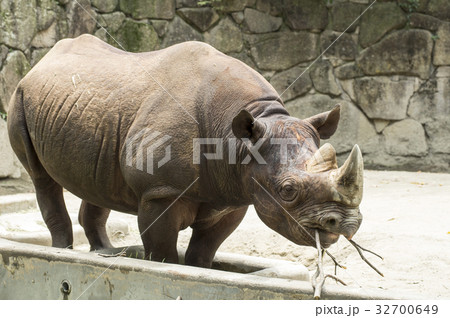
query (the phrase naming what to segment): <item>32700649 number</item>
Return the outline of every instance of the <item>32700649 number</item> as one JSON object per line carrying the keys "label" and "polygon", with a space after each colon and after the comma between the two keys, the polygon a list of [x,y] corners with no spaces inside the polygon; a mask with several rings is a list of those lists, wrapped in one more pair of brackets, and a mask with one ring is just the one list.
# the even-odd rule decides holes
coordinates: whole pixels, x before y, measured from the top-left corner
{"label": "32700649 number", "polygon": [[438,306],[436,305],[380,305],[376,305],[376,314],[378,315],[403,314],[429,314],[434,315],[438,313]]}

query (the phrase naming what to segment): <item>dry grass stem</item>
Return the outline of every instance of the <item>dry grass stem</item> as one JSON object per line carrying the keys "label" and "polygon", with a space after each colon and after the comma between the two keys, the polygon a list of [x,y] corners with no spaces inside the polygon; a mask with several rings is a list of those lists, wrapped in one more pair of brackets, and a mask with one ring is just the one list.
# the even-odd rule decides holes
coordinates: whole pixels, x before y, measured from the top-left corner
{"label": "dry grass stem", "polygon": [[342,265],[336,260],[334,256],[326,250],[325,249],[326,254],[331,258],[335,265],[335,273],[334,273],[336,276],[337,272],[337,267],[344,268],[342,269],[346,269],[348,268]]}
{"label": "dry grass stem", "polygon": [[344,268],[345,268],[337,262],[333,256],[325,250],[322,249],[320,242],[320,238],[318,230],[316,230],[315,233],[316,247],[318,251],[318,258],[317,269],[315,273],[312,278],[312,285],[314,289],[314,299],[320,299],[321,295],[322,288],[325,282],[326,278],[331,278],[340,283],[346,286],[344,282],[335,276],[329,274],[325,275],[323,267],[323,255],[324,257],[323,250],[331,257],[335,264],[335,269],[337,265],[338,266]]}
{"label": "dry grass stem", "polygon": [[355,248],[359,254],[362,259],[373,269],[380,275],[383,277],[385,276],[372,264],[365,258],[362,251],[365,251],[373,254],[382,259],[384,258],[381,256],[371,251],[361,247],[361,246],[352,240],[349,240],[349,241]]}
{"label": "dry grass stem", "polygon": [[124,248],[123,250],[117,253],[113,254],[108,254],[98,253],[98,255],[106,258],[111,257],[126,257],[126,249]]}

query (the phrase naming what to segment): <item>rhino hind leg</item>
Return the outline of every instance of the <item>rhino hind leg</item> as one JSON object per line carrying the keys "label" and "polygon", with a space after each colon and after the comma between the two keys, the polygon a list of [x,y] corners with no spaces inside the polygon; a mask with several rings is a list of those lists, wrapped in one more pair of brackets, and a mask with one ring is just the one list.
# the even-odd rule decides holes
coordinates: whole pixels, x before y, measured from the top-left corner
{"label": "rhino hind leg", "polygon": [[47,172],[39,160],[31,140],[27,127],[22,101],[22,94],[19,87],[15,92],[11,100],[8,122],[8,131],[12,147],[18,158],[30,176],[35,187],[38,204],[45,222],[51,234],[53,247],[72,248],[73,240],[72,224],[64,202],[63,193],[63,189]]}
{"label": "rhino hind leg", "polygon": [[246,213],[248,207],[246,206],[237,209],[221,218],[218,222],[208,227],[203,227],[199,228],[193,227],[193,231],[185,257],[185,264],[188,265],[207,268],[211,268],[214,256],[218,248],[225,240],[237,227],[243,219]]}
{"label": "rhino hind leg", "polygon": [[73,248],[73,239],[72,224],[64,202],[63,193],[63,188],[52,179],[41,178],[37,179],[32,177],[36,190],[36,197],[44,220],[51,234],[53,247],[68,248]]}
{"label": "rhino hind leg", "polygon": [[[37,201],[43,218],[51,234],[53,247],[68,248],[72,248],[73,242],[72,224],[64,202],[63,189],[59,184],[50,177],[37,159],[36,155],[34,159],[33,154],[25,155],[19,153],[18,157],[31,177],[35,188]],[[31,152],[34,150],[28,150]]]}
{"label": "rhino hind leg", "polygon": [[87,238],[90,244],[90,249],[91,251],[109,248],[113,247],[107,235],[106,228],[106,223],[110,213],[110,209],[108,209],[96,206],[84,200],[83,200],[80,207],[78,220],[80,224],[83,228],[85,232]]}

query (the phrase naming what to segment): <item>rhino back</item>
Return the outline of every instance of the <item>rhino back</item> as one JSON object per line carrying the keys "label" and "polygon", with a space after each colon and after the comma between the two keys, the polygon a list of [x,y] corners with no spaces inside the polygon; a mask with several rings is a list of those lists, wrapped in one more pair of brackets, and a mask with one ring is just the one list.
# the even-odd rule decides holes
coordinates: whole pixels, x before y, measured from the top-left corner
{"label": "rhino back", "polygon": [[[112,47],[92,36],[85,35],[74,39],[62,40],[33,68],[21,82],[27,127],[36,152],[45,169],[56,181],[73,193],[95,204],[123,211],[136,210],[139,195],[148,188],[170,182],[173,188],[183,191],[195,177],[200,175],[200,168],[192,165],[192,137],[222,137],[230,134],[230,124],[234,115],[247,104],[259,99],[276,99],[276,93],[261,76],[239,61],[225,56],[208,45],[196,42],[183,43],[160,51],[136,54],[124,52]],[[155,175],[125,172],[126,168],[123,161],[125,140],[143,129],[170,134],[178,140],[172,146],[172,163]],[[191,189],[192,195],[198,196],[201,186],[197,185]],[[177,179],[173,169],[185,172]]]}

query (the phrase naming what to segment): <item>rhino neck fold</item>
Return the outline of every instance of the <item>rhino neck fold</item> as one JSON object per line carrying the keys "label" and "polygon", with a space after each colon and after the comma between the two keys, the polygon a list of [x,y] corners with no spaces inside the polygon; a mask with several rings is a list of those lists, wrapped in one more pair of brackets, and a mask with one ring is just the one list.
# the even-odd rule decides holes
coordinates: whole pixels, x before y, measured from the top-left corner
{"label": "rhino neck fold", "polygon": [[248,104],[244,107],[256,120],[263,118],[269,117],[275,115],[284,115],[289,116],[288,111],[284,107],[280,99],[272,97],[268,97],[253,101]]}

